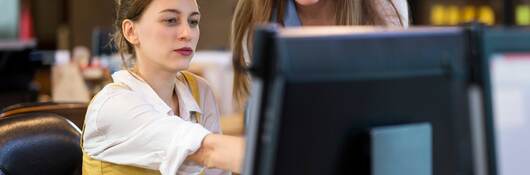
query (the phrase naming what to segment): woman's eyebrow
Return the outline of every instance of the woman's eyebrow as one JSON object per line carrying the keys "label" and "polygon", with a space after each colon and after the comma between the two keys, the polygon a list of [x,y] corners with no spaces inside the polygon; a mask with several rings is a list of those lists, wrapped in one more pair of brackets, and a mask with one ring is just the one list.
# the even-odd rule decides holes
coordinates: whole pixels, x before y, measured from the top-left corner
{"label": "woman's eyebrow", "polygon": [[172,13],[181,14],[181,12],[179,10],[175,9],[165,9],[161,11],[158,13],[163,13],[168,12]]}
{"label": "woman's eyebrow", "polygon": [[[181,14],[182,12],[176,9],[166,9],[161,11],[158,13],[163,13],[167,12],[172,13]],[[195,12],[192,12],[190,16],[192,16],[199,15],[200,17],[200,13],[197,11],[193,11]]]}

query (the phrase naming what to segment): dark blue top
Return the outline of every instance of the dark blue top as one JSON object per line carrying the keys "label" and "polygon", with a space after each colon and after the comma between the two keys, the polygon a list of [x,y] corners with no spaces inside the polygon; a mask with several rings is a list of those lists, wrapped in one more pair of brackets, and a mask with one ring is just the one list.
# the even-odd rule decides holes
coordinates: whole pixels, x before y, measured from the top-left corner
{"label": "dark blue top", "polygon": [[[294,0],[288,0],[286,8],[286,10],[284,18],[284,26],[287,27],[297,27],[302,26],[301,21],[297,13],[296,5]],[[277,17],[277,8],[274,8],[272,19],[271,23],[272,22],[278,22],[276,21]]]}

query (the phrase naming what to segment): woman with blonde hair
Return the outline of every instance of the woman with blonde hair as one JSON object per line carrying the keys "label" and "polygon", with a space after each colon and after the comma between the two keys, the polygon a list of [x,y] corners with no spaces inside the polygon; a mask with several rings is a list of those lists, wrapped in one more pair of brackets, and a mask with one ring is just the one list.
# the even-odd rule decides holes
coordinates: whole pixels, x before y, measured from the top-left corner
{"label": "woman with blonde hair", "polygon": [[245,103],[250,90],[250,79],[246,70],[248,65],[251,61],[252,38],[255,27],[260,24],[274,22],[286,27],[310,26],[329,25],[368,25],[408,27],[408,9],[406,0],[239,0],[232,23],[232,33],[231,40],[233,56],[234,78],[234,95],[240,105]]}

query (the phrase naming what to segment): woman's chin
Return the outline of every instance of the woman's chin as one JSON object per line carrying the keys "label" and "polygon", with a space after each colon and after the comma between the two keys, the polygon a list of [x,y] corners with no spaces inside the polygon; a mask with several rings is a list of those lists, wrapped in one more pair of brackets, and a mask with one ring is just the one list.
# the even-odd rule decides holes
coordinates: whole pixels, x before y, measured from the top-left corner
{"label": "woman's chin", "polygon": [[173,66],[166,69],[166,70],[173,73],[178,73],[178,72],[187,70],[189,67],[190,66]]}
{"label": "woman's chin", "polygon": [[319,0],[296,0],[296,2],[300,5],[306,6],[307,5],[313,5],[319,2]]}
{"label": "woman's chin", "polygon": [[166,60],[163,62],[159,62],[159,63],[166,71],[177,72],[188,69],[190,65],[191,59],[191,57],[173,56],[163,60]]}

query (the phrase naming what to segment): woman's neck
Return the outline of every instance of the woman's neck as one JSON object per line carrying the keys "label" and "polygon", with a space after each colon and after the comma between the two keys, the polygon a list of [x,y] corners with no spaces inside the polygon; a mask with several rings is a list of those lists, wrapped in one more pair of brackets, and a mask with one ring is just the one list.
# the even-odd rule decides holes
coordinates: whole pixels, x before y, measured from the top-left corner
{"label": "woman's neck", "polygon": [[301,21],[304,26],[308,26],[329,25],[336,25],[336,21],[335,0],[322,0],[312,5],[300,5],[296,2],[296,7],[298,15]]}
{"label": "woman's neck", "polygon": [[177,72],[172,72],[166,71],[161,68],[156,68],[159,66],[150,65],[146,65],[150,63],[142,63],[138,62],[138,63],[135,67],[135,71],[142,79],[148,83],[151,87],[164,102],[173,109],[173,112],[178,113],[178,101],[174,95],[175,91],[176,77]]}

